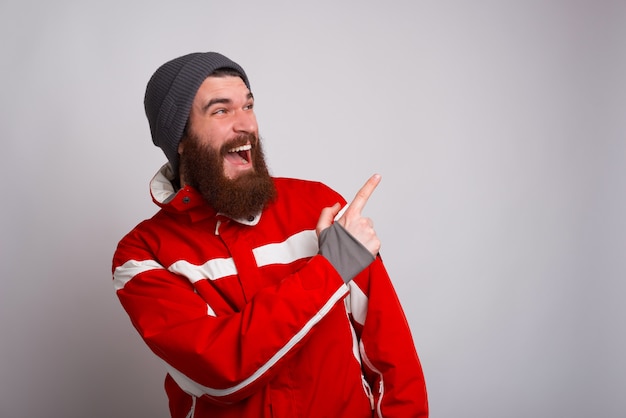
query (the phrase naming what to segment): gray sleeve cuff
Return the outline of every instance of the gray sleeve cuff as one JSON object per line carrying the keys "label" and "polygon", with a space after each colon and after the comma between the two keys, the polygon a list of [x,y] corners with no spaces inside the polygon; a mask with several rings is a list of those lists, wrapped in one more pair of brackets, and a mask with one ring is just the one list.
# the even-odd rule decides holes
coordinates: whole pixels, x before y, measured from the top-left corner
{"label": "gray sleeve cuff", "polygon": [[337,222],[336,222],[321,232],[319,238],[319,253],[327,259],[339,273],[346,284],[374,261],[375,257],[358,241]]}

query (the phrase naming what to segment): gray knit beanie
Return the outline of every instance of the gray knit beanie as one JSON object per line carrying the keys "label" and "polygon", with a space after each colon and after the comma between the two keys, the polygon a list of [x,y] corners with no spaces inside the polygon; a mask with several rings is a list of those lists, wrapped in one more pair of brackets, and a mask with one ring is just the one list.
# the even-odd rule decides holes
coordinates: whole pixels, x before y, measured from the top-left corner
{"label": "gray knit beanie", "polygon": [[156,70],[147,85],[144,101],[145,112],[149,122],[153,143],[162,149],[177,175],[179,162],[178,148],[185,126],[188,120],[192,103],[200,86],[208,76],[217,70],[224,68],[231,69],[240,74],[246,86],[250,88],[248,79],[242,67],[221,54],[213,52],[193,53],[176,58],[164,64]]}

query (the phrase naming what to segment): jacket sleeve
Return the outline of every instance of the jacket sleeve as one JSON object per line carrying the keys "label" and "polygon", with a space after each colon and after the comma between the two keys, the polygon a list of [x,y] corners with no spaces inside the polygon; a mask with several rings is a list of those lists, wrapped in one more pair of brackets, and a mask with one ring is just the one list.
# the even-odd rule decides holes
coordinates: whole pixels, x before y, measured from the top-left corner
{"label": "jacket sleeve", "polygon": [[131,233],[120,242],[113,258],[113,277],[117,296],[141,336],[153,352],[165,361],[169,373],[184,391],[196,396],[205,396],[219,403],[233,403],[245,398],[266,384],[280,366],[301,346],[311,330],[333,307],[347,295],[348,289],[332,265],[321,255],[313,256],[305,266],[276,285],[260,290],[238,313],[216,316],[187,279],[168,271],[155,260],[139,235]]}
{"label": "jacket sleeve", "polygon": [[360,338],[360,350],[364,372],[375,398],[375,416],[379,418],[389,418],[428,417],[427,395],[424,377],[409,326],[395,291],[379,255],[376,260],[350,283],[350,295],[347,301],[355,329]]}

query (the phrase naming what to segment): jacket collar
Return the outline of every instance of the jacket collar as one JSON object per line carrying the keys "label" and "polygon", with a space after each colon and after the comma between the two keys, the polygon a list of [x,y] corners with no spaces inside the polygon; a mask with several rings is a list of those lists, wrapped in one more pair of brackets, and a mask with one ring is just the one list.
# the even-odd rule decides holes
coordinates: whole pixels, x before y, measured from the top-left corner
{"label": "jacket collar", "polygon": [[172,182],[175,177],[169,162],[160,168],[150,182],[150,191],[152,199],[159,207],[166,211],[181,214],[186,213],[190,218],[194,222],[210,218],[225,218],[232,219],[238,223],[250,226],[255,226],[259,221],[261,216],[261,212],[249,219],[233,219],[215,211],[204,199],[199,192],[192,187],[188,185],[176,190]]}

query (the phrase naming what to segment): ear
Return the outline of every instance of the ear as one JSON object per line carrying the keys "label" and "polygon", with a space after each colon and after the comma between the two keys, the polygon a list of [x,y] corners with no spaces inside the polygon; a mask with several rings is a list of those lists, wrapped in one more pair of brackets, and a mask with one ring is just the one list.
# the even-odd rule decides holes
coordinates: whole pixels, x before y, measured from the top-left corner
{"label": "ear", "polygon": [[181,155],[184,149],[185,142],[183,137],[179,143],[177,151],[179,155]]}

